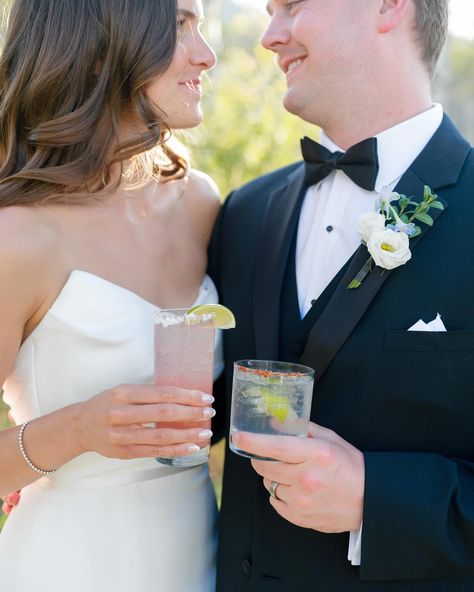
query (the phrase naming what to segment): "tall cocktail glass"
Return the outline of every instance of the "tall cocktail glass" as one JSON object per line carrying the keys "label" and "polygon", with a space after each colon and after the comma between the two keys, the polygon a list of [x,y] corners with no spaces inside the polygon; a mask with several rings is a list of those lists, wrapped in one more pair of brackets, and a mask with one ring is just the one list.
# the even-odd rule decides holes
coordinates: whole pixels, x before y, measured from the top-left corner
{"label": "tall cocktail glass", "polygon": [[[212,314],[186,314],[186,309],[166,309],[155,313],[155,320],[154,349],[155,353],[154,376],[155,384],[161,386],[172,386],[201,391],[211,394],[213,385],[214,356],[215,342],[215,328]],[[187,456],[170,458],[156,458],[160,463],[176,466],[193,466],[205,463],[209,459],[210,442],[197,452]],[[210,428],[211,419],[200,422],[193,422],[188,424],[183,422],[176,422],[172,424],[172,428]]]}
{"label": "tall cocktail glass", "polygon": [[232,443],[232,435],[240,431],[269,435],[288,435],[307,438],[314,381],[314,370],[302,365],[284,362],[255,360],[243,360],[234,363],[230,435],[230,448],[239,455],[262,460],[276,460],[271,458],[264,458],[253,455],[239,449]]}

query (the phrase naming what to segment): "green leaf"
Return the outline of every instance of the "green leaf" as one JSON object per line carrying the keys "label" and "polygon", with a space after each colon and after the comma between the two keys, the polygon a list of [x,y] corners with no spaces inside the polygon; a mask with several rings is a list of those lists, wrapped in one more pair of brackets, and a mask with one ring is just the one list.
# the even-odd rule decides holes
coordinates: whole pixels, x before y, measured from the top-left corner
{"label": "green leaf", "polygon": [[434,208],[436,209],[443,210],[445,209],[443,203],[439,201],[435,201],[431,203],[430,204],[430,208]]}
{"label": "green leaf", "polygon": [[414,238],[422,233],[422,231],[420,227],[419,226],[415,226],[415,233],[409,238]]}
{"label": "green leaf", "polygon": [[403,214],[400,218],[405,224],[408,224],[409,222],[409,218],[407,214]]}
{"label": "green leaf", "polygon": [[355,289],[360,287],[361,283],[359,280],[354,279],[348,284],[347,289]]}
{"label": "green leaf", "polygon": [[405,208],[409,205],[410,201],[408,198],[404,198],[399,200],[399,204],[401,208]]}
{"label": "green leaf", "polygon": [[414,218],[430,226],[433,226],[433,218],[427,214],[422,212],[419,212]]}
{"label": "green leaf", "polygon": [[424,198],[423,196],[424,201],[425,201],[434,195],[430,187],[426,185],[424,187]]}

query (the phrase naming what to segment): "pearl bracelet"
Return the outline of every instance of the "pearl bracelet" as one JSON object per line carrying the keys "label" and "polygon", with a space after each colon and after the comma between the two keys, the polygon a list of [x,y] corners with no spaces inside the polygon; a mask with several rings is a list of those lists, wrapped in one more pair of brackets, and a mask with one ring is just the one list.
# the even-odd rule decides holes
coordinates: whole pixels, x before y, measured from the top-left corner
{"label": "pearl bracelet", "polygon": [[34,465],[28,456],[24,448],[23,436],[25,429],[31,420],[22,424],[18,436],[18,443],[21,454],[23,458],[31,469],[36,472],[42,475],[49,475],[55,473],[59,470],[58,468],[53,470],[43,470]]}

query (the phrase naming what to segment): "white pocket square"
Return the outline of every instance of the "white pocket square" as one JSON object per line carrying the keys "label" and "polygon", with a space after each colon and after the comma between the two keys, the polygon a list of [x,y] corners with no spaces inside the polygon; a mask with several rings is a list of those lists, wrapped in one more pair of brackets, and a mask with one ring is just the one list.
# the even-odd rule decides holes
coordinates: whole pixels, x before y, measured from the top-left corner
{"label": "white pocket square", "polygon": [[419,331],[442,332],[446,332],[446,329],[441,318],[439,312],[435,319],[428,323],[426,323],[421,319],[408,329],[408,331]]}

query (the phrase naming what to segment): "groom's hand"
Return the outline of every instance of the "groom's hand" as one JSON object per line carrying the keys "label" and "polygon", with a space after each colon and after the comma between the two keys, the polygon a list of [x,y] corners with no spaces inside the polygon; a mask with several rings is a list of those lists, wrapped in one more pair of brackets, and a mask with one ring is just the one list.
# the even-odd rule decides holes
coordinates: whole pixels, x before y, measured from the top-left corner
{"label": "groom's hand", "polygon": [[275,493],[276,497],[270,496],[270,503],[281,516],[297,526],[314,529],[326,533],[332,533],[356,530],[360,527],[362,520],[364,489],[364,459],[362,453],[332,431],[311,422],[308,439],[289,436],[268,436],[241,432],[232,437],[234,443],[241,449],[256,455],[281,460],[277,462],[252,460],[252,464],[257,473],[262,476],[264,485],[269,492],[272,481],[278,483]]}

